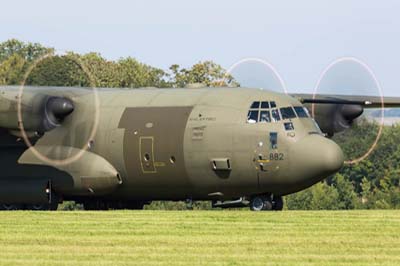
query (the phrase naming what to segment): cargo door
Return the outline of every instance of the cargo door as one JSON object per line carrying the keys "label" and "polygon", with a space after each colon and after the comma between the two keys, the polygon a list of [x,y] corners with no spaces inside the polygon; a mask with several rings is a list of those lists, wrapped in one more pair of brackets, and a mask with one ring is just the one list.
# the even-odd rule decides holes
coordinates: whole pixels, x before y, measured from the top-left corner
{"label": "cargo door", "polygon": [[142,136],[139,141],[139,147],[140,159],[142,171],[144,173],[156,173],[156,171],[154,163],[154,137],[150,137]]}

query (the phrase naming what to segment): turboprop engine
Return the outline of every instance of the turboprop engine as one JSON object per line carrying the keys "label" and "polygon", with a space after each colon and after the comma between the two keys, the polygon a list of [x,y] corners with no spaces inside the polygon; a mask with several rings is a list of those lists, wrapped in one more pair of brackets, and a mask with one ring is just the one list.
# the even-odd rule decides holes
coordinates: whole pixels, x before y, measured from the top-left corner
{"label": "turboprop engine", "polygon": [[316,104],[314,108],[314,117],[321,129],[325,133],[329,136],[333,136],[335,134],[343,131],[351,127],[355,119],[362,115],[364,109],[362,105],[352,104]]}
{"label": "turboprop engine", "polygon": [[[14,93],[14,96],[8,93],[0,98],[0,127],[8,129],[17,135],[22,123],[25,131],[29,133],[33,133],[42,134],[55,128],[61,125],[64,119],[74,111],[74,105],[72,101],[65,97],[44,95],[42,94],[36,95],[28,93],[23,95],[22,99],[19,99],[18,94]],[[19,119],[18,114],[18,108],[20,108],[20,113],[22,120]]]}

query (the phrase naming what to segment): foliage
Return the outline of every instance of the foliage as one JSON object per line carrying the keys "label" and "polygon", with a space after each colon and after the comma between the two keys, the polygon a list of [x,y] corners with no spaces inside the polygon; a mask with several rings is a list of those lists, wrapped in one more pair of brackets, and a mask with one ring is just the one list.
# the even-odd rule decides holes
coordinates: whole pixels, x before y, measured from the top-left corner
{"label": "foliage", "polygon": [[31,62],[47,54],[50,54],[54,52],[54,49],[45,47],[40,44],[36,43],[24,43],[18,40],[14,39],[10,39],[0,44],[0,63],[6,60],[12,56],[17,55],[26,61]]}
{"label": "foliage", "polygon": [[82,204],[78,204],[73,201],[64,201],[63,203],[58,206],[58,210],[63,211],[69,211],[80,210],[84,210],[84,209]]}
{"label": "foliage", "polygon": [[48,57],[40,61],[32,70],[27,78],[26,83],[30,85],[45,86],[82,86],[86,87],[90,86],[90,81],[81,68],[79,64],[72,56],[55,56],[53,57]]}
{"label": "foliage", "polygon": [[192,66],[190,69],[182,68],[181,69],[179,65],[175,64],[170,67],[171,75],[171,82],[174,87],[184,87],[189,84],[198,83],[202,83],[209,87],[228,86],[226,85],[238,86],[238,84],[231,75],[226,73],[224,69],[219,65],[211,61],[206,61],[204,62],[200,62]]}
{"label": "foliage", "polygon": [[97,53],[89,53],[82,55],[70,52],[62,56],[58,55],[54,55],[54,49],[44,47],[39,44],[25,43],[13,39],[0,44],[0,85],[18,85],[22,83],[25,75],[31,70],[26,81],[26,85],[55,86],[91,86],[113,88],[129,88],[152,87],[162,88],[177,87],[184,87],[191,83],[201,83],[207,86],[237,85],[232,76],[226,74],[225,70],[219,65],[211,61],[200,62],[187,69],[183,68],[175,64],[167,71],[144,64],[133,58],[129,57],[120,59],[116,61],[107,60]]}
{"label": "foliage", "polygon": [[43,56],[53,53],[53,49],[45,47],[39,44],[26,43],[13,39],[7,41],[0,44],[0,85],[16,85],[20,84],[23,80],[23,78],[29,67],[35,60],[37,60]]}

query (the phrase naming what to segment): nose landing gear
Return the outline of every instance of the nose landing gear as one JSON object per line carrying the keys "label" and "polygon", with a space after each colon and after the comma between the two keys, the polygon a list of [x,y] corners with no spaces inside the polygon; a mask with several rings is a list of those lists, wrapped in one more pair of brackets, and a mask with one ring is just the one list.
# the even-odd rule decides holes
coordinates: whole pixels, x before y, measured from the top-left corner
{"label": "nose landing gear", "polygon": [[265,195],[257,195],[252,197],[250,203],[250,209],[253,211],[270,211],[274,210],[277,211],[281,211],[283,208],[283,200],[281,196],[272,196],[271,194],[267,194]]}

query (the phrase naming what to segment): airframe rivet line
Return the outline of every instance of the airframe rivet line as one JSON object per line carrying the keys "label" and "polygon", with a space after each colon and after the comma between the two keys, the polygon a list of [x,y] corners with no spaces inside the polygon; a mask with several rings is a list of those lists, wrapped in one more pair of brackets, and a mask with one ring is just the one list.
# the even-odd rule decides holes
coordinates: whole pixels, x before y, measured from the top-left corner
{"label": "airframe rivet line", "polygon": [[84,142],[85,143],[81,148],[78,153],[70,157],[63,159],[52,159],[38,151],[31,143],[24,128],[21,108],[22,102],[22,98],[24,89],[27,79],[35,67],[41,62],[47,58],[50,58],[56,56],[52,51],[42,56],[37,59],[30,65],[25,74],[22,81],[18,92],[17,111],[18,121],[21,134],[22,137],[27,146],[29,147],[34,155],[42,161],[50,165],[55,165],[57,166],[70,164],[80,159],[81,157],[88,148],[87,144],[90,140],[94,140],[98,128],[100,117],[100,101],[97,88],[96,87],[95,79],[82,60],[70,53],[69,59],[73,60],[89,79],[90,85],[94,95],[95,112],[94,113],[94,120],[88,141]]}

